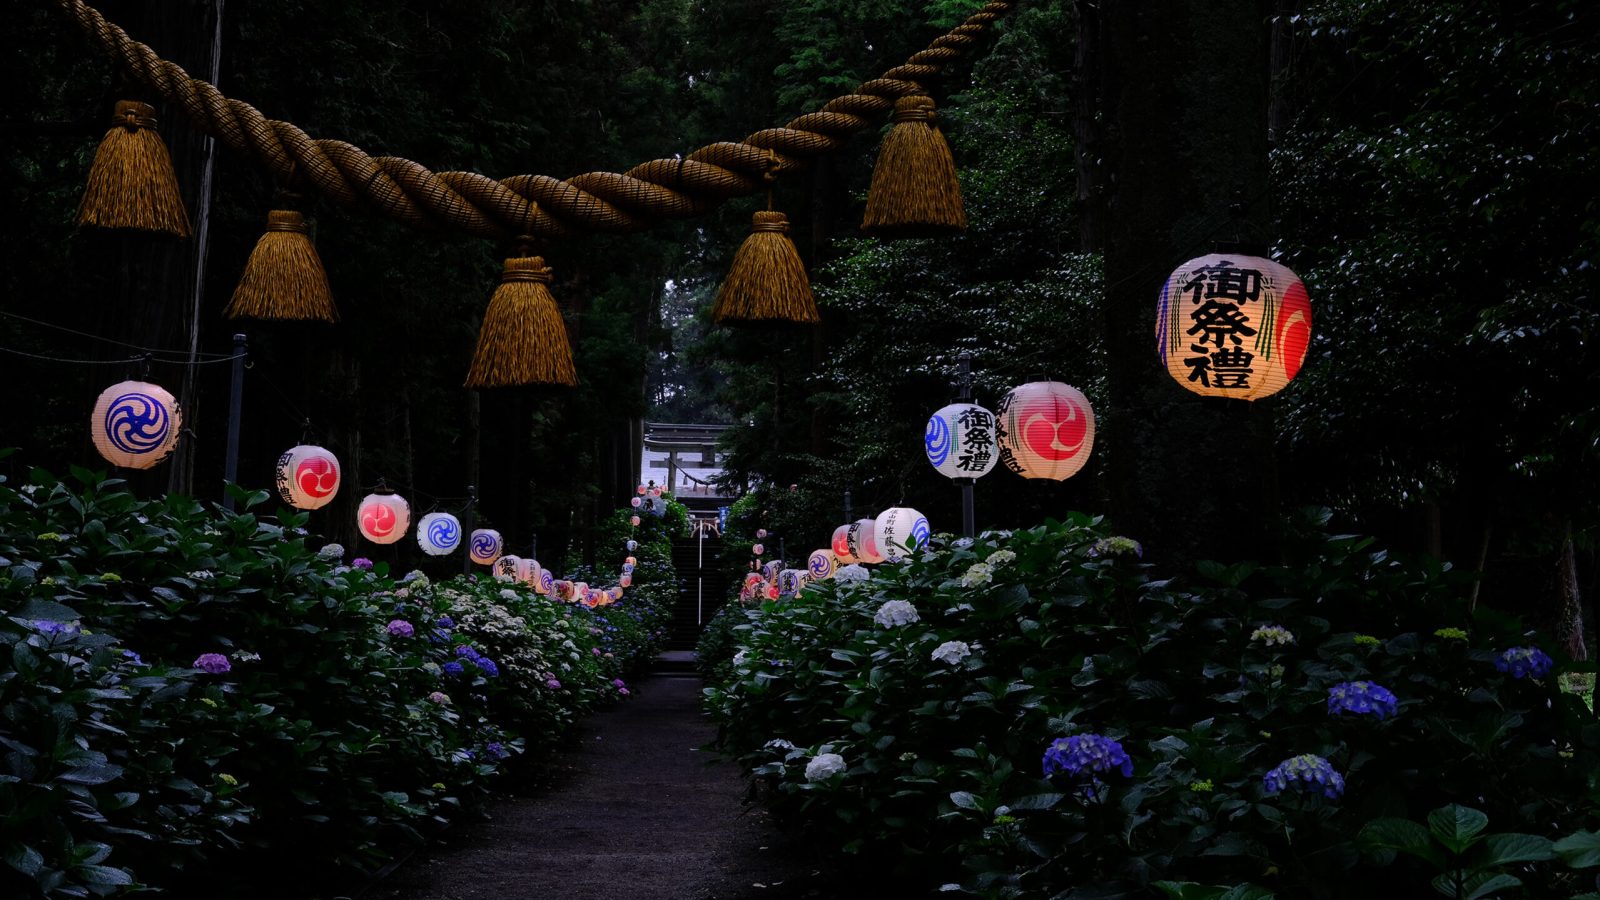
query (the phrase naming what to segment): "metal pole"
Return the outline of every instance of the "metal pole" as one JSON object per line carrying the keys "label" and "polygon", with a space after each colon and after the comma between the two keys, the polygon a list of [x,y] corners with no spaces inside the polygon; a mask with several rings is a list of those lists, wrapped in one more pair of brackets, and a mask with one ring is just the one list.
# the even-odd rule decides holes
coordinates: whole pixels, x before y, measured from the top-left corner
{"label": "metal pole", "polygon": [[225,494],[223,502],[225,510],[233,511],[235,507],[234,499],[227,486],[237,483],[237,478],[244,369],[247,338],[245,334],[233,334],[234,356],[232,368],[230,395],[230,405],[225,466]]}
{"label": "metal pole", "polygon": [[850,489],[844,490],[844,517],[847,524],[854,521],[853,514],[852,497]]}
{"label": "metal pole", "polygon": [[463,559],[463,574],[470,574],[472,565],[471,560],[471,548],[470,544],[471,534],[475,526],[475,512],[476,494],[475,485],[469,485],[467,490],[468,500],[465,512],[466,521],[463,528],[462,542],[467,543]]}
{"label": "metal pole", "polygon": [[[961,487],[963,535],[968,538],[975,538],[975,478],[957,478],[953,480]],[[971,364],[972,355],[967,351],[962,351],[958,356],[959,373],[957,386],[959,402],[970,403],[973,399]]]}

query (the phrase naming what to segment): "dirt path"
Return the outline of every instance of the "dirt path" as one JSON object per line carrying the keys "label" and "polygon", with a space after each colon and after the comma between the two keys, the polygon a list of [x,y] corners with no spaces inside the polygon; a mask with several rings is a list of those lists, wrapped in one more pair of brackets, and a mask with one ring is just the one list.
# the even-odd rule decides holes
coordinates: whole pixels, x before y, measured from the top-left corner
{"label": "dirt path", "polygon": [[403,867],[366,896],[383,900],[599,900],[740,900],[838,896],[812,884],[821,878],[814,868],[799,862],[759,809],[741,804],[746,785],[738,769],[703,750],[715,731],[697,710],[701,681],[692,675],[656,675],[638,685],[634,700],[593,718],[581,731],[577,747],[563,752],[556,769],[566,769],[550,791],[531,798],[500,801],[490,807],[491,821],[464,829],[449,842]]}

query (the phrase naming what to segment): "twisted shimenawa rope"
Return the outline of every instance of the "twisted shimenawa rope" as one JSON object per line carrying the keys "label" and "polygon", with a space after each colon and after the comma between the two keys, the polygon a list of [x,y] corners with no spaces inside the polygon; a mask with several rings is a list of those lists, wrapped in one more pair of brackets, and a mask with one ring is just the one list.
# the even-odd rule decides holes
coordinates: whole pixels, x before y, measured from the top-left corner
{"label": "twisted shimenawa rope", "polygon": [[484,237],[556,237],[588,232],[640,231],[658,220],[698,215],[731,197],[754,194],[765,186],[765,180],[843,146],[845,138],[893,108],[896,97],[926,93],[925,83],[976,42],[981,33],[1015,5],[1014,0],[994,0],[900,66],[780,128],[761,130],[738,142],[720,142],[701,147],[684,158],[651,160],[624,173],[590,172],[564,180],[542,175],[518,175],[499,180],[471,172],[433,172],[409,159],[373,156],[344,141],[313,139],[292,123],[269,119],[244,101],[228,99],[212,84],[192,77],[125,33],[82,0],[58,0],[90,38],[131,76],[182,109],[198,128],[240,152],[257,158],[282,184],[300,190],[313,190],[343,206],[368,208],[413,227],[448,228]]}

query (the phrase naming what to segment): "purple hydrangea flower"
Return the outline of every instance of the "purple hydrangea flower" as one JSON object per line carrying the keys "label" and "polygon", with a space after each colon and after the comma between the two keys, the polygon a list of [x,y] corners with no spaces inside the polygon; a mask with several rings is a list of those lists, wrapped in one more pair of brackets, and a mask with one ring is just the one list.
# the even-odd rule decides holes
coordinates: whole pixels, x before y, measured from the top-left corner
{"label": "purple hydrangea flower", "polygon": [[387,626],[387,632],[394,636],[408,638],[414,636],[414,628],[412,624],[402,619],[396,619],[389,622]]}
{"label": "purple hydrangea flower", "polygon": [[481,657],[477,650],[469,645],[461,645],[456,648],[456,655],[463,658],[474,661]]}
{"label": "purple hydrangea flower", "polygon": [[1303,754],[1285,760],[1264,776],[1265,791],[1272,796],[1290,788],[1300,791],[1314,791],[1331,800],[1336,800],[1341,797],[1345,787],[1344,779],[1325,758],[1311,754]]}
{"label": "purple hydrangea flower", "polygon": [[1526,677],[1541,678],[1549,674],[1555,665],[1553,659],[1537,647],[1521,647],[1509,649],[1500,654],[1495,663],[1496,668],[1501,672],[1510,674],[1514,678],[1518,679]]}
{"label": "purple hydrangea flower", "polygon": [[455,624],[452,618],[448,616],[442,616],[437,619],[435,624],[440,628],[449,629],[454,628]]}
{"label": "purple hydrangea flower", "polygon": [[552,690],[559,690],[561,687],[561,682],[557,679],[552,677],[546,680],[546,687]]}
{"label": "purple hydrangea flower", "polygon": [[1133,775],[1133,764],[1118,741],[1093,733],[1056,739],[1046,750],[1043,757],[1043,770],[1046,777],[1058,771],[1075,777],[1084,774],[1096,775],[1118,771],[1126,778]]}
{"label": "purple hydrangea flower", "polygon": [[459,676],[464,672],[464,668],[460,662],[452,660],[444,664],[441,668],[443,673],[453,676]]}
{"label": "purple hydrangea flower", "polygon": [[617,688],[621,689],[626,687],[625,683],[622,679],[618,678],[612,680],[612,685]]}
{"label": "purple hydrangea flower", "polygon": [[486,752],[495,759],[504,759],[509,757],[510,753],[504,749],[500,742],[489,742],[485,748]]}
{"label": "purple hydrangea flower", "polygon": [[480,656],[474,660],[477,666],[489,677],[497,677],[500,673],[497,665],[492,659]]}
{"label": "purple hydrangea flower", "polygon": [[127,659],[131,660],[134,665],[144,666],[144,663],[140,655],[136,652],[125,648],[122,652],[122,656]]}
{"label": "purple hydrangea flower", "polygon": [[79,627],[48,620],[35,620],[32,624],[39,633],[49,635],[71,635],[79,633]]}
{"label": "purple hydrangea flower", "polygon": [[351,561],[351,567],[365,571],[370,571],[373,567],[373,563],[369,558],[359,557]]}
{"label": "purple hydrangea flower", "polygon": [[442,705],[449,703],[449,697],[442,692],[434,691],[429,694],[428,698],[431,702]]}
{"label": "purple hydrangea flower", "polygon": [[1342,713],[1371,714],[1381,720],[1397,714],[1398,708],[1398,698],[1384,687],[1368,681],[1338,683],[1329,690],[1327,705],[1329,715],[1337,715]]}
{"label": "purple hydrangea flower", "polygon": [[193,667],[213,675],[231,672],[231,663],[225,655],[217,653],[206,653],[199,656],[193,663]]}

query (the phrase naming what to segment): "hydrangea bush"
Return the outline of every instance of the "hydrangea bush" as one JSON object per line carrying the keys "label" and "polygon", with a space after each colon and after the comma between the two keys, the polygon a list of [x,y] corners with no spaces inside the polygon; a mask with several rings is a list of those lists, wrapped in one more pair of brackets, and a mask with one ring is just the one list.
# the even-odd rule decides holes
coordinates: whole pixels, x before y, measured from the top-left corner
{"label": "hydrangea bush", "polygon": [[[1324,535],[1326,512],[1308,513],[1286,546],[1284,566],[1202,564],[1180,577],[1156,577],[1137,543],[1084,516],[1015,533],[988,533],[971,542],[939,538],[915,560],[876,568],[866,581],[816,583],[795,600],[724,609],[702,642],[707,708],[718,723],[723,749],[751,767],[775,812],[842,851],[896,861],[904,879],[985,897],[1221,895],[1221,888],[1247,884],[1292,897],[1354,896],[1369,889],[1345,875],[1351,866],[1393,864],[1384,877],[1406,896],[1425,896],[1432,870],[1357,840],[1364,823],[1382,818],[1416,818],[1455,800],[1472,803],[1512,830],[1548,834],[1594,824],[1600,723],[1581,701],[1560,691],[1548,645],[1504,615],[1465,609],[1461,579],[1439,563],[1394,560],[1363,537]],[[1550,897],[1578,890],[1572,871],[1554,862],[1523,878]]]}
{"label": "hydrangea bush", "polygon": [[[525,587],[469,577],[433,585],[421,572],[394,579],[385,564],[344,567],[344,547],[307,544],[304,512],[265,516],[267,494],[241,495],[242,512],[230,513],[180,497],[139,501],[119,482],[75,470],[73,486],[36,471],[20,491],[0,481],[0,860],[0,896],[83,897],[149,885],[180,895],[227,895],[231,877],[317,879],[321,891],[331,870],[366,871],[483,799],[491,780],[518,754],[548,746],[584,711],[622,696],[642,654],[652,654],[664,609],[632,593],[615,605],[596,610],[544,600]],[[640,578],[671,579],[670,568]]]}

